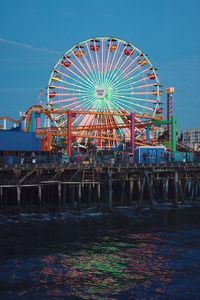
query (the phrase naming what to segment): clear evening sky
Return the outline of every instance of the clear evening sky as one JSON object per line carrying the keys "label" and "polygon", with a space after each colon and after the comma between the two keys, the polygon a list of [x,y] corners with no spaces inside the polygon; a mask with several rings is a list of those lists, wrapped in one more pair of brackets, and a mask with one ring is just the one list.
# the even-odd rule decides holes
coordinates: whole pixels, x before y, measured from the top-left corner
{"label": "clear evening sky", "polygon": [[[25,111],[32,105],[37,104],[39,91],[43,88],[45,99],[45,89],[49,79],[50,73],[60,56],[70,48],[79,42],[97,36],[106,36],[117,37],[129,41],[142,51],[147,54],[154,67],[158,68],[158,75],[164,90],[167,87],[171,86],[175,87],[174,104],[179,129],[195,127],[200,126],[200,95],[199,91],[200,77],[200,0],[145,0],[141,1],[129,0],[70,0],[31,0],[1,0],[0,5],[0,99],[1,103],[0,116],[6,115],[17,118],[20,111]],[[166,102],[166,97],[163,92],[162,102]]]}

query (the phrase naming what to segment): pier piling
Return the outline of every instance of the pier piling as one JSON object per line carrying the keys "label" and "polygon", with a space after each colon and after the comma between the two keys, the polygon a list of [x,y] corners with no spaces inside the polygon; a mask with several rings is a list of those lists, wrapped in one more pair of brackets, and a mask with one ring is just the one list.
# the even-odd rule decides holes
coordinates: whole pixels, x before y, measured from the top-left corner
{"label": "pier piling", "polygon": [[170,203],[177,206],[181,203],[185,203],[198,204],[200,197],[200,166],[194,164],[174,165],[120,165],[111,164],[113,165],[89,166],[71,166],[62,166],[55,168],[55,166],[33,166],[23,166],[16,171],[16,167],[8,167],[0,169],[0,202],[1,210],[5,211],[13,209],[13,211],[37,211],[40,213],[49,209],[57,209],[58,213],[68,210],[80,210],[93,207],[100,211],[102,208],[102,202],[110,211],[116,205],[136,206],[140,208],[144,206],[149,206],[154,207],[157,202],[161,204]]}

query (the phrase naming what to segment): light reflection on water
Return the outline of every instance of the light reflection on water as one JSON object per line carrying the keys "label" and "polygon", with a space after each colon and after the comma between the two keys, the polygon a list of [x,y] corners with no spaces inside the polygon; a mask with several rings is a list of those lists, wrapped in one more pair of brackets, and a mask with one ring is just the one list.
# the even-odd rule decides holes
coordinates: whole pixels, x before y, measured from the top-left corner
{"label": "light reflection on water", "polygon": [[[164,256],[157,255],[157,251],[163,244],[163,240],[158,236],[150,234],[130,234],[126,236],[119,236],[118,232],[113,237],[107,236],[94,243],[81,243],[79,251],[62,255],[47,256],[41,260],[42,269],[39,277],[43,284],[57,287],[55,296],[64,296],[62,292],[63,288],[69,289],[69,294],[80,297],[83,299],[105,299],[106,294],[110,299],[121,292],[132,288],[139,283],[145,289],[150,285],[152,280],[156,280],[159,284],[158,293],[164,293],[166,284],[170,281],[171,276],[170,272],[165,269],[167,262]],[[47,294],[52,297],[52,290]]]}
{"label": "light reflection on water", "polygon": [[[200,299],[200,227],[193,224],[169,227],[167,224],[164,229],[155,226],[139,232],[128,223],[123,228],[117,222],[105,230],[107,224],[101,223],[97,225],[92,223],[85,225],[76,225],[76,229],[65,224],[49,224],[37,226],[28,224],[18,225],[10,239],[8,234],[13,227],[9,228],[0,234],[1,247],[0,254],[0,299],[113,299]],[[7,241],[5,238],[7,233]]]}

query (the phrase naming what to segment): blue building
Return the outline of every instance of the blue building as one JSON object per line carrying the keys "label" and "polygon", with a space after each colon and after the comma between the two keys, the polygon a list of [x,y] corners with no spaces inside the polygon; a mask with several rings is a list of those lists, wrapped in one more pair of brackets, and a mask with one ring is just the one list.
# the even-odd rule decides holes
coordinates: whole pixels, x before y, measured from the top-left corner
{"label": "blue building", "polygon": [[163,161],[164,159],[165,147],[163,146],[142,146],[135,149],[134,161],[137,163],[159,163]]}
{"label": "blue building", "polygon": [[8,151],[8,152],[12,151],[16,151],[33,152],[41,151],[41,138],[37,136],[36,135],[35,133],[31,132],[24,132],[20,130],[14,129],[10,129],[12,130],[0,130],[0,151]]}

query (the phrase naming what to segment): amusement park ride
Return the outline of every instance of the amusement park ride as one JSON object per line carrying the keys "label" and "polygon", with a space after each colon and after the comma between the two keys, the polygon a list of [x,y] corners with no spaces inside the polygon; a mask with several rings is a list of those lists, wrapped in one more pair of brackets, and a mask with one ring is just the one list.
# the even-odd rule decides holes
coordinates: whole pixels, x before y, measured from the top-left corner
{"label": "amusement park ride", "polygon": [[162,92],[157,73],[157,69],[153,67],[146,54],[128,42],[116,38],[104,37],[99,37],[84,41],[74,46],[63,55],[52,70],[47,89],[47,102],[45,106],[39,105],[32,106],[20,120],[15,120],[5,117],[0,118],[4,123],[4,129],[6,125],[6,119],[16,125],[23,122],[23,130],[34,132],[42,138],[42,151],[51,151],[59,140],[63,140],[68,156],[72,155],[72,144],[75,142],[86,146],[90,143],[99,149],[116,147],[121,143],[129,143],[132,154],[136,145],[158,145],[158,140],[152,137],[151,132],[157,129],[161,124],[167,124],[169,137],[172,145],[172,151],[176,151],[176,123],[173,113],[172,105],[174,88],[166,89],[167,97],[167,120],[164,120],[161,99]]}

